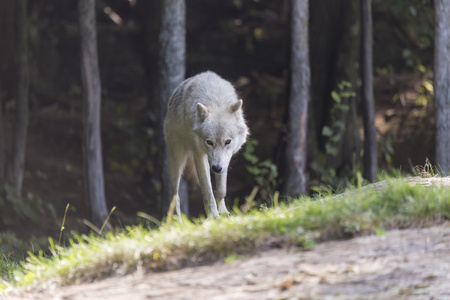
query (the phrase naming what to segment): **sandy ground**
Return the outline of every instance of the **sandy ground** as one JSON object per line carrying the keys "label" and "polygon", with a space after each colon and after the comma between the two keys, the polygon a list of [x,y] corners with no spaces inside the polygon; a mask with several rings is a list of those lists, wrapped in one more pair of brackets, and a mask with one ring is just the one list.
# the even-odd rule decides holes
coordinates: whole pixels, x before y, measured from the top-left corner
{"label": "sandy ground", "polygon": [[382,236],[372,236],[360,237],[345,241],[335,241],[318,244],[310,251],[304,251],[294,248],[276,249],[241,258],[229,263],[220,262],[213,265],[183,269],[169,272],[144,274],[136,273],[122,277],[115,277],[91,283],[62,287],[44,287],[39,291],[31,291],[5,297],[4,300],[21,299],[168,299],[450,299],[450,223],[423,229],[392,230]]}

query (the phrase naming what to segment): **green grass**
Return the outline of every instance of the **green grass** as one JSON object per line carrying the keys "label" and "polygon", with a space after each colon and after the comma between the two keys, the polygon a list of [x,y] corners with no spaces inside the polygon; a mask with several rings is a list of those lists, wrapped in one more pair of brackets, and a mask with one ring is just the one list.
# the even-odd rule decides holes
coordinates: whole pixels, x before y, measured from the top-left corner
{"label": "green grass", "polygon": [[7,281],[13,279],[13,272],[19,268],[19,262],[13,259],[8,255],[2,254],[0,254],[0,278]]}
{"label": "green grass", "polygon": [[151,230],[143,226],[127,227],[120,233],[108,233],[102,237],[92,234],[88,236],[75,235],[70,241],[68,247],[59,247],[50,240],[50,256],[40,253],[36,255],[30,254],[26,261],[14,271],[14,279],[7,277],[0,289],[10,286],[24,286],[48,280],[61,284],[66,284],[100,278],[116,274],[124,274],[140,269],[156,271],[175,269],[189,265],[197,265],[250,253],[256,249],[267,248],[272,243],[283,243],[304,248],[312,247],[315,242],[332,239],[349,238],[356,235],[375,233],[380,234],[389,229],[431,225],[450,218],[450,194],[447,189],[434,186],[429,187],[415,186],[399,181],[390,181],[380,190],[369,188],[347,192],[340,196],[320,198],[302,198],[286,206],[241,214],[216,220],[203,220],[195,222],[184,220],[184,226],[163,224],[159,228]]}

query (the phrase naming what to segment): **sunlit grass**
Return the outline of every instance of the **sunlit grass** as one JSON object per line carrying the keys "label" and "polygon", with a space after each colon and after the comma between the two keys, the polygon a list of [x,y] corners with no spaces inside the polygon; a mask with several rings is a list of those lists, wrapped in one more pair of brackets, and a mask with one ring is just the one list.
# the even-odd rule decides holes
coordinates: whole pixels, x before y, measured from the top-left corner
{"label": "sunlit grass", "polygon": [[245,214],[237,214],[227,218],[191,221],[184,219],[182,227],[173,221],[170,226],[164,223],[156,229],[151,230],[143,226],[126,227],[121,233],[108,233],[100,237],[96,233],[86,236],[74,235],[66,247],[58,246],[50,239],[50,256],[46,256],[41,251],[38,255],[30,254],[26,262],[14,272],[14,277],[5,277],[3,289],[12,286],[22,286],[45,281],[64,284],[95,279],[117,274],[124,274],[140,270],[157,271],[175,269],[189,265],[196,265],[250,253],[256,249],[266,248],[275,243],[308,248],[318,241],[351,237],[360,234],[382,233],[387,229],[431,225],[446,219],[450,216],[450,194],[447,189],[434,186],[429,187],[415,186],[399,181],[389,181],[380,189],[368,188],[346,192],[342,195],[300,199],[289,204],[259,211],[255,210]]}

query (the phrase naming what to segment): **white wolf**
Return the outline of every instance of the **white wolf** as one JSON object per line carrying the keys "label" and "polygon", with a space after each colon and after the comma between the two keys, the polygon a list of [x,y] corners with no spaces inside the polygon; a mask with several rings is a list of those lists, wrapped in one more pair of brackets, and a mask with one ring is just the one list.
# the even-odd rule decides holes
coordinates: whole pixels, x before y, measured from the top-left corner
{"label": "white wolf", "polygon": [[[224,199],[226,192],[227,171],[231,157],[238,151],[245,142],[248,134],[248,129],[242,111],[242,101],[238,98],[234,87],[228,82],[213,72],[208,71],[185,80],[176,88],[169,101],[167,113],[164,123],[164,135],[168,150],[168,164],[171,187],[171,200],[176,202],[176,212],[180,217],[180,199],[178,193],[180,178],[185,168],[193,173],[194,177],[196,173],[200,186],[206,211],[209,217],[217,217],[221,214],[228,214]],[[211,179],[212,173],[214,177],[214,190]]]}

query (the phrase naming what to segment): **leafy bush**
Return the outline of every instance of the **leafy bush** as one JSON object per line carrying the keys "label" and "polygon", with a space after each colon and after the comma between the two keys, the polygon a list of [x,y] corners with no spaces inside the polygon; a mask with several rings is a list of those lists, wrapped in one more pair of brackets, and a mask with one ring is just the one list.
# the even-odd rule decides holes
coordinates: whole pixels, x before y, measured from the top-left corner
{"label": "leafy bush", "polygon": [[278,172],[277,166],[271,161],[267,159],[268,160],[261,161],[260,158],[255,155],[255,149],[258,144],[258,140],[249,140],[245,145],[243,153],[243,156],[247,163],[246,168],[254,185],[258,187],[260,203],[270,207],[271,201],[271,196],[276,192]]}

